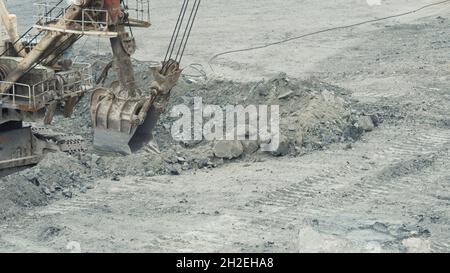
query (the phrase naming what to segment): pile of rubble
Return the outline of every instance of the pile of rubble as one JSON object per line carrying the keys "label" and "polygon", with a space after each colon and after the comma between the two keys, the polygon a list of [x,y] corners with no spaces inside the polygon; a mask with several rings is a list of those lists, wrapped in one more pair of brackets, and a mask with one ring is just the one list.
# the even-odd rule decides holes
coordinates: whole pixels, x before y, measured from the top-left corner
{"label": "pile of rubble", "polygon": [[[333,143],[357,141],[364,132],[373,130],[380,122],[378,117],[370,113],[359,113],[351,109],[352,102],[348,91],[313,79],[303,80],[290,79],[284,73],[270,79],[257,82],[242,83],[218,79],[203,80],[193,79],[184,76],[180,83],[173,91],[169,111],[174,105],[185,104],[193,109],[192,101],[194,97],[202,97],[203,103],[224,107],[228,105],[279,105],[280,113],[280,144],[276,150],[267,153],[260,149],[261,145],[269,143],[271,139],[220,141],[175,141],[171,135],[171,129],[174,119],[168,115],[162,117],[155,133],[162,154],[157,154],[144,151],[128,156],[111,156],[98,154],[91,149],[87,152],[76,156],[70,156],[62,153],[48,154],[44,160],[36,166],[3,178],[0,184],[0,218],[11,214],[13,208],[44,205],[54,199],[71,198],[74,194],[83,193],[93,186],[95,181],[102,178],[117,180],[124,176],[135,176],[178,175],[184,171],[208,168],[214,168],[233,160],[250,161],[258,161],[275,156],[298,156],[318,149],[322,149]],[[84,136],[88,144],[92,143],[92,129],[90,120],[88,98],[84,97],[74,115],[71,119],[56,118],[54,124],[50,126],[52,130]],[[145,63],[137,63],[139,77],[144,87],[150,85],[151,80]]]}

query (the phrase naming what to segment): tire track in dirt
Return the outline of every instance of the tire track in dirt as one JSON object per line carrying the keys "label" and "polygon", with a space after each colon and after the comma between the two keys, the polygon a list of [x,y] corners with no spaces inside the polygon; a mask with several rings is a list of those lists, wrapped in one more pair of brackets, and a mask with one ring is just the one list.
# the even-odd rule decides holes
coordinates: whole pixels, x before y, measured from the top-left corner
{"label": "tire track in dirt", "polygon": [[[374,138],[365,145],[372,147],[371,151],[354,149],[343,153],[338,153],[334,152],[332,156],[334,159],[325,161],[324,163],[315,163],[306,167],[315,170],[319,175],[308,177],[299,183],[291,185],[285,188],[279,189],[274,192],[268,193],[268,198],[264,198],[255,202],[270,205],[276,205],[278,201],[283,204],[296,205],[291,201],[312,198],[316,196],[318,192],[324,192],[328,188],[335,192],[337,187],[344,185],[349,185],[348,181],[357,181],[364,177],[370,177],[367,169],[348,168],[346,162],[353,161],[357,161],[368,154],[373,152],[371,157],[380,159],[384,158],[385,162],[376,162],[378,167],[370,171],[374,176],[378,170],[382,172],[384,167],[401,163],[417,156],[423,156],[435,154],[447,146],[450,142],[450,131],[442,132],[429,132],[425,131],[418,134],[414,137],[405,141],[400,139],[396,139],[389,144],[384,139]],[[366,183],[369,191],[385,193],[386,192],[382,185],[377,184],[373,185]],[[385,132],[391,130],[385,128]]]}
{"label": "tire track in dirt", "polygon": [[[364,222],[369,217],[366,204],[376,204],[377,200],[394,200],[403,196],[420,200],[420,204],[416,204],[415,208],[431,208],[432,204],[436,205],[436,198],[432,197],[429,192],[416,191],[416,188],[423,184],[423,179],[414,175],[425,176],[432,175],[434,170],[430,170],[436,161],[445,162],[448,155],[448,148],[450,144],[450,131],[435,130],[435,129],[417,131],[408,139],[395,138],[395,134],[389,133],[392,128],[383,128],[381,132],[374,133],[364,145],[356,145],[355,149],[337,153],[333,153],[333,158],[322,160],[328,164],[315,163],[312,167],[320,175],[310,176],[302,179],[298,182],[268,193],[266,197],[254,201],[255,206],[272,207],[269,211],[277,213],[268,213],[257,216],[261,219],[282,225],[289,223],[294,224],[307,219],[315,219],[332,215],[352,215],[356,221]],[[362,158],[366,158],[373,164],[362,164],[363,167],[345,168],[349,161],[353,164]],[[446,242],[432,241],[432,250],[449,249]],[[438,234],[438,238],[447,238],[442,234]],[[384,218],[389,218],[389,211],[387,216]]]}

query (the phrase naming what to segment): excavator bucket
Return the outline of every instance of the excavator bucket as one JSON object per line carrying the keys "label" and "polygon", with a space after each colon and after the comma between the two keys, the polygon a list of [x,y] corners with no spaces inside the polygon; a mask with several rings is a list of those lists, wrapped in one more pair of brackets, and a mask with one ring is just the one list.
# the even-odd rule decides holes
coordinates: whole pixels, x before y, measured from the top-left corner
{"label": "excavator bucket", "polygon": [[[158,119],[155,108],[151,107],[149,111],[143,115],[147,116],[140,126],[138,121],[132,118],[142,114],[143,106],[143,101],[104,99],[99,102],[93,101],[96,106],[93,110],[92,115],[94,117],[94,147],[100,151],[110,153],[116,153],[126,155],[133,153],[148,145],[151,147],[153,140],[153,130],[156,125]],[[157,147],[153,149],[158,152]]]}
{"label": "excavator bucket", "polygon": [[[171,89],[175,86],[180,76],[181,72],[177,63],[172,63],[168,69],[153,69],[153,72],[155,80],[151,87],[151,96],[144,98],[120,98],[114,90],[120,87],[118,83],[113,84],[112,89],[99,88],[92,93],[91,100],[91,113],[94,130],[94,148],[102,152],[128,155],[136,152],[144,148],[154,152],[159,153],[157,143],[153,137],[153,132],[160,115],[166,107],[170,94]],[[165,74],[160,73],[164,70]]]}
{"label": "excavator bucket", "polygon": [[159,150],[156,143],[153,142],[153,130],[156,125],[156,122],[150,120],[154,120],[151,115],[148,115],[149,122],[142,125],[137,128],[134,133],[132,131],[130,134],[118,131],[114,131],[105,129],[97,128],[94,131],[94,145],[96,149],[105,153],[115,153],[123,155],[128,155],[134,153],[138,151],[146,146],[150,146],[147,148],[152,148],[152,151],[159,153]]}

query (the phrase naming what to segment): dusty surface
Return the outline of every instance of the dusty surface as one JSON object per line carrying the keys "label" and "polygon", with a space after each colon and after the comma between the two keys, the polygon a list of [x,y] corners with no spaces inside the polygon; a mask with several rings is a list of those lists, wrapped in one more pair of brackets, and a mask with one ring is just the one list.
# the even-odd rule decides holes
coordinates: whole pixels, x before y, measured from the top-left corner
{"label": "dusty surface", "polygon": [[[79,243],[82,251],[128,252],[141,251],[243,251],[247,252],[350,251],[378,251],[393,252],[420,251],[450,252],[450,173],[449,169],[450,120],[448,114],[450,104],[448,55],[450,51],[449,16],[450,5],[433,8],[402,18],[329,33],[267,49],[224,56],[214,62],[214,73],[208,70],[207,61],[215,53],[264,43],[332,26],[338,26],[410,10],[433,1],[382,1],[382,6],[369,6],[366,1],[288,1],[267,1],[206,1],[186,63],[197,62],[203,64],[213,81],[220,77],[250,83],[274,77],[285,71],[291,78],[303,79],[304,83],[321,82],[334,87],[351,97],[351,108],[354,114],[376,115],[383,122],[373,131],[365,134],[357,141],[334,141],[299,154],[293,153],[283,158],[261,157],[256,160],[240,160],[212,169],[187,168],[180,176],[139,173],[119,173],[120,177],[100,179],[90,173],[90,179],[85,179],[83,171],[92,159],[74,162],[73,181],[91,181],[76,191],[55,196],[50,202],[37,196],[34,203],[25,203],[19,215],[15,213],[0,222],[0,251],[65,251]],[[164,27],[173,24],[169,19],[176,1],[153,3],[165,17],[154,14],[155,29],[143,32],[147,43],[135,56],[142,61],[159,60],[170,34]],[[29,178],[28,181],[8,181],[0,186],[0,191],[21,192],[21,183],[37,182]],[[144,155],[140,163],[157,160]],[[37,175],[46,184],[52,179]],[[243,92],[250,92],[243,83]]]}

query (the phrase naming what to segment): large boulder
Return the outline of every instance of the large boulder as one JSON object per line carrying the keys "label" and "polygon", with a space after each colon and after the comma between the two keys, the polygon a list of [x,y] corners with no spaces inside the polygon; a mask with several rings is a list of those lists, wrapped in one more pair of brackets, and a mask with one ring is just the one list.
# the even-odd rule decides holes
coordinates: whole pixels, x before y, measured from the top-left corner
{"label": "large boulder", "polygon": [[224,141],[220,141],[215,144],[213,149],[215,157],[226,159],[232,159],[240,157],[243,153],[244,152],[244,148],[241,142],[242,141],[233,140],[235,141],[230,141],[222,140]]}
{"label": "large boulder", "polygon": [[361,116],[358,120],[358,122],[357,122],[360,128],[367,132],[373,131],[375,128],[375,126],[371,117],[369,116]]}

